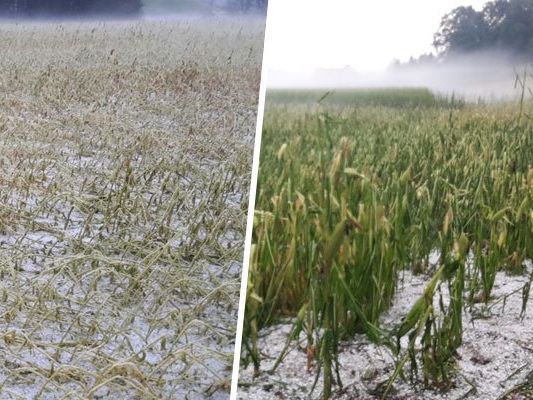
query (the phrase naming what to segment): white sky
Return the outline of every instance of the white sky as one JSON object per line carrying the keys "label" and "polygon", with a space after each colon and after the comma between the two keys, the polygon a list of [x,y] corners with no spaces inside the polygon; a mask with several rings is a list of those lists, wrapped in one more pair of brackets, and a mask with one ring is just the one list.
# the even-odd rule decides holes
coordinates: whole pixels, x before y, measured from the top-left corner
{"label": "white sky", "polygon": [[433,35],[438,29],[442,16],[458,6],[471,5],[478,10],[489,0],[301,0],[270,0],[269,5],[265,60],[269,69],[291,72],[311,71],[317,68],[340,68],[348,65],[359,71],[377,71],[386,69],[393,59],[407,60],[411,56],[416,56],[433,50],[432,45]]}

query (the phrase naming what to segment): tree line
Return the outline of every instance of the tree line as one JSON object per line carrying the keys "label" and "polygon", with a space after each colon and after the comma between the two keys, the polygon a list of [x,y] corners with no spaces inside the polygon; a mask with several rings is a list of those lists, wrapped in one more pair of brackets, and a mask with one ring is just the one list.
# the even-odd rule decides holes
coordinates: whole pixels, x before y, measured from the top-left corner
{"label": "tree line", "polygon": [[[76,16],[100,14],[108,14],[132,15],[140,13],[143,6],[152,4],[152,0],[0,0],[0,16],[9,17],[29,17],[52,16]],[[201,4],[204,8],[219,9],[224,9],[234,12],[266,11],[268,0],[195,0],[196,3]],[[165,3],[167,9],[171,11],[173,7],[177,7],[184,1],[178,0],[168,0]]]}
{"label": "tree line", "polygon": [[0,14],[11,17],[55,16],[94,14],[136,14],[141,10],[142,4],[141,0],[0,0]]}
{"label": "tree line", "polygon": [[486,50],[502,50],[519,57],[533,58],[533,0],[495,0],[485,4],[482,10],[478,11],[471,7],[458,7],[443,17],[438,31],[435,35],[433,43],[439,55],[449,56]]}
{"label": "tree line", "polygon": [[268,0],[230,0],[229,4],[235,9],[240,11],[244,11],[259,10],[266,11],[268,4]]}
{"label": "tree line", "polygon": [[533,0],[494,0],[485,4],[481,10],[477,11],[471,6],[457,7],[442,17],[438,31],[434,34],[433,45],[436,51],[411,58],[405,64],[395,59],[390,67],[394,69],[416,66],[430,65],[455,60],[464,56],[484,56],[488,59],[495,56],[508,61],[521,63],[533,61]]}

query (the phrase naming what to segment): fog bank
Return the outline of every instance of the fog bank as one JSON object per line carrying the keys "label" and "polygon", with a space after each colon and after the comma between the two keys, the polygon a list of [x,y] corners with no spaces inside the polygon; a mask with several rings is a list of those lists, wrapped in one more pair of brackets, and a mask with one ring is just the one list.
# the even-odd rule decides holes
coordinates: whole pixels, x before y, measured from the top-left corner
{"label": "fog bank", "polygon": [[[468,100],[477,100],[481,98],[487,101],[507,100],[519,97],[521,93],[520,85],[516,85],[516,78],[518,73],[523,79],[524,69],[528,68],[526,86],[533,88],[533,67],[509,54],[491,52],[478,53],[478,54],[458,56],[452,60],[431,62],[420,64],[402,64],[398,66],[392,66],[384,71],[360,72],[349,66],[341,69],[318,69],[312,72],[291,72],[275,70],[269,71],[268,80],[268,88],[374,88],[386,87],[426,87],[438,93],[449,94],[454,93]],[[527,97],[531,98],[533,94],[526,90]]]}

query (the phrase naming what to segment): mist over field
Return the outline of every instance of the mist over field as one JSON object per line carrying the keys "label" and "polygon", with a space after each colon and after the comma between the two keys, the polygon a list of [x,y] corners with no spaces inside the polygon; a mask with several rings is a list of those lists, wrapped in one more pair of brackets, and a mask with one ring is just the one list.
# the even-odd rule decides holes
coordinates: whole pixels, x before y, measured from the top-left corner
{"label": "mist over field", "polygon": [[[524,70],[529,64],[514,60],[508,53],[486,51],[478,53],[454,57],[453,60],[438,61],[417,65],[392,65],[385,71],[359,71],[348,66],[340,69],[318,69],[308,73],[278,71],[274,70],[269,72],[268,83],[270,88],[368,88],[397,87],[425,87],[439,93],[450,94],[454,93],[470,100],[476,100],[481,97],[485,100],[494,101],[508,99],[521,96],[520,86],[515,84],[518,73],[523,78]],[[527,79],[533,79],[528,72]]]}
{"label": "mist over field", "polygon": [[188,17],[194,18],[215,15],[220,16],[237,15],[262,15],[263,19],[266,11],[267,4],[267,0],[257,0],[253,1],[241,0],[183,0],[179,1],[175,0],[147,0],[143,2],[142,14],[145,18],[154,19],[170,19]]}

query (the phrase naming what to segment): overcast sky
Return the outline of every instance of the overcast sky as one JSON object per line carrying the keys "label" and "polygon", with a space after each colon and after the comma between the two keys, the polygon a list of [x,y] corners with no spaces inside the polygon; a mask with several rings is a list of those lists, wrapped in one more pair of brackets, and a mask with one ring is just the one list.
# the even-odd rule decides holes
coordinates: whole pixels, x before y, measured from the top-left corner
{"label": "overcast sky", "polygon": [[434,34],[438,29],[442,16],[456,7],[463,5],[470,5],[479,10],[487,0],[439,0],[435,1],[421,0],[294,0],[269,0],[268,35],[266,45],[266,61],[269,69],[293,72],[308,72],[318,68],[335,68],[350,66],[359,71],[378,71],[386,69],[393,59],[407,60],[411,56],[416,56],[433,50],[431,45]]}

